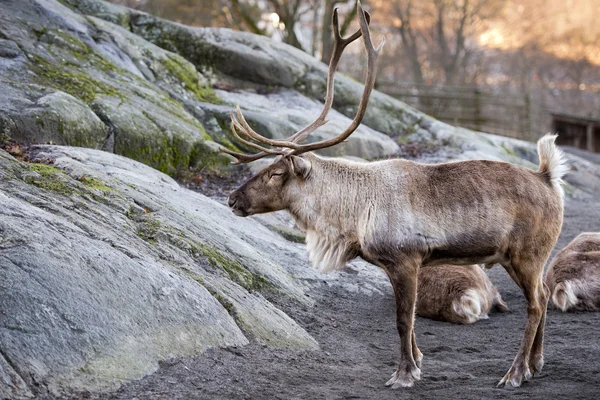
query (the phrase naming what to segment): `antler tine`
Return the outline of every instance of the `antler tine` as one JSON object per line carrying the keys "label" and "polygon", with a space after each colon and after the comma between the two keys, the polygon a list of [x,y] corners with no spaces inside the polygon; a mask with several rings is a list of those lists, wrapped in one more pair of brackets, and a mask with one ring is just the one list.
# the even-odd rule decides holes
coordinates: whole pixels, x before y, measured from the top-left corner
{"label": "antler tine", "polygon": [[287,140],[281,140],[271,139],[259,134],[253,130],[245,119],[238,104],[236,108],[236,114],[232,116],[232,120],[235,119],[237,126],[240,130],[240,132],[249,138],[261,143],[267,144],[274,147],[285,147],[295,149],[297,145]]}
{"label": "antler tine", "polygon": [[235,118],[233,112],[231,112],[231,129],[234,136],[242,143],[250,147],[252,147],[268,154],[277,154],[281,155],[285,153],[280,150],[276,150],[267,148],[253,142],[248,141],[239,136],[237,131],[238,129],[242,132],[245,132],[244,129]]}
{"label": "antler tine", "polygon": [[[238,130],[248,136],[246,129],[242,126],[233,112],[230,113],[231,123],[231,130],[236,139],[247,146],[255,148],[262,151],[255,154],[246,154],[233,151],[223,147],[219,150],[236,158],[236,161],[231,164],[237,164],[248,163],[272,154],[283,155],[286,153],[282,150],[269,149],[244,139],[238,134]],[[238,105],[238,111],[241,115],[241,112]]]}
{"label": "antler tine", "polygon": [[303,145],[298,146],[289,153],[292,154],[301,154],[306,152],[328,147],[335,145],[344,141],[357,129],[365,115],[370,95],[374,86],[376,75],[377,59],[379,54],[385,43],[385,36],[382,40],[379,46],[374,49],[368,28],[368,14],[362,9],[362,5],[358,1],[360,29],[362,33],[364,44],[367,51],[367,75],[363,92],[359,105],[358,111],[349,127],[344,132],[333,138]]}
{"label": "antler tine", "polygon": [[[335,73],[343,52],[346,46],[358,39],[362,34],[361,28],[347,38],[342,38],[339,27],[338,9],[334,8],[333,17],[332,21],[334,37],[334,46],[328,70],[325,101],[322,112],[316,120],[287,139],[291,142],[299,143],[317,129],[321,126],[327,123],[326,117],[332,106],[334,97],[334,85]],[[368,26],[370,22],[370,14],[365,12],[365,18]]]}
{"label": "antler tine", "polygon": [[270,154],[263,152],[252,154],[246,154],[233,151],[228,149],[224,147],[220,147],[220,151],[230,155],[236,158],[236,161],[231,163],[235,165],[240,164],[245,164],[262,158]]}
{"label": "antler tine", "polygon": [[236,113],[232,112],[230,113],[231,123],[231,129],[234,136],[242,143],[248,146],[261,150],[259,153],[253,154],[248,154],[236,152],[223,147],[220,148],[221,151],[235,157],[236,161],[231,164],[239,164],[251,162],[272,154],[281,155],[287,154],[287,152],[282,149],[270,149],[253,142],[243,139],[239,133],[244,135],[249,138],[260,142],[277,146],[277,142],[262,136],[257,133],[252,129],[244,118],[239,105],[236,108]]}

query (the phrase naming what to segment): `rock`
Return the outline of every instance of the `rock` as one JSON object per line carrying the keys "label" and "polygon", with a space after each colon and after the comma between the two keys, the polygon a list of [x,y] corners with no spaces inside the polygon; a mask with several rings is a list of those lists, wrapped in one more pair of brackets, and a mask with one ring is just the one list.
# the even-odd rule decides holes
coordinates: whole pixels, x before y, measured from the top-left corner
{"label": "rock", "polygon": [[[277,43],[265,37],[226,29],[204,28],[190,28],[137,11],[113,6],[101,6],[102,2],[91,0],[78,2],[69,0],[65,2],[82,12],[112,21],[123,18],[126,13],[132,32],[164,49],[182,56],[194,64],[199,71],[212,76],[213,84],[258,90],[263,94],[254,97],[266,97],[260,102],[269,102],[268,96],[269,88],[278,87],[290,89],[287,96],[308,97],[322,103],[325,93],[327,66],[303,52],[286,45]],[[376,91],[371,97],[364,124],[380,132],[393,135],[400,135],[411,131],[415,125],[431,119],[401,102]],[[338,73],[335,89],[334,109],[348,118],[353,118],[359,103],[363,88],[361,84]],[[272,134],[273,129],[286,132],[294,132],[296,121],[274,123],[274,118],[263,116],[263,121],[255,121],[268,134]],[[369,146],[366,154],[356,154],[361,146],[347,149],[362,158],[385,157],[382,146],[391,147],[389,143],[385,145],[381,143]],[[217,92],[218,97],[228,97],[224,102],[233,105],[236,101],[235,95],[227,96],[222,92]],[[246,109],[249,103],[247,99],[239,104]],[[341,119],[343,127],[349,124],[349,119]],[[251,93],[245,92],[236,97],[248,97]],[[316,103],[312,108],[318,112],[320,105]],[[332,135],[326,127],[324,136]],[[344,150],[338,150],[336,154],[344,154]]]}
{"label": "rock", "polygon": [[[16,109],[6,117],[11,118],[17,128],[12,135],[8,133],[15,141],[30,142],[33,135],[37,143],[62,143],[75,146],[94,148],[101,148],[107,137],[107,127],[82,101],[64,92],[53,91],[42,95],[23,110]],[[1,99],[14,104],[28,101],[25,99],[17,99],[4,97]],[[5,104],[6,109],[10,108],[10,104]]]}
{"label": "rock", "polygon": [[[202,126],[175,98],[218,102],[211,89],[206,87],[206,81],[191,64],[178,55],[167,52],[138,37],[120,26],[95,18],[82,15],[56,1],[28,1],[6,1],[0,11],[0,36],[12,38],[12,42],[27,55],[0,62],[2,73],[0,99],[0,118],[3,122],[3,142],[10,139],[22,142],[63,144],[105,149],[137,159],[162,171],[172,173],[192,167],[217,167],[228,164],[230,158],[216,152],[211,139]],[[4,43],[4,47],[15,48],[10,44]]]}
{"label": "rock", "polygon": [[0,58],[14,59],[22,55],[22,53],[20,49],[16,43],[10,40],[0,39]]}
{"label": "rock", "polygon": [[33,394],[19,375],[7,361],[0,352],[0,397],[4,399],[9,398],[32,398]]}
{"label": "rock", "polygon": [[[212,346],[242,346],[251,339],[274,347],[316,349],[317,342],[290,318],[262,297],[260,290],[274,291],[293,300],[311,305],[304,294],[307,285],[293,278],[295,270],[308,270],[304,248],[290,249],[284,238],[252,219],[238,219],[224,206],[196,193],[182,188],[168,176],[132,160],[96,150],[49,146],[35,148],[34,159],[55,160],[53,165],[19,162],[0,150],[0,268],[3,278],[0,284],[0,349],[11,369],[1,364],[4,378],[0,393],[44,389],[55,395],[73,389],[100,390],[148,374],[156,369],[159,361],[173,357],[197,354]],[[310,269],[303,274],[317,274]]]}

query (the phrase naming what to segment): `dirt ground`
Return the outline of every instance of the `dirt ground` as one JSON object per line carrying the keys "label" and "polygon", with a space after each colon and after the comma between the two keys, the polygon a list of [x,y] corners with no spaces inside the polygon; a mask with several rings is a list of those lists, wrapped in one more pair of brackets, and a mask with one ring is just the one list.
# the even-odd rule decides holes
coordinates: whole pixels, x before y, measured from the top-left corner
{"label": "dirt ground", "polygon": [[[544,370],[520,388],[512,389],[496,388],[496,383],[508,369],[520,343],[526,316],[524,297],[500,265],[489,272],[511,310],[508,314],[493,313],[490,317],[471,326],[461,326],[419,318],[416,322],[417,343],[424,354],[421,380],[413,388],[392,390],[383,385],[394,370],[399,351],[399,343],[395,325],[395,306],[391,290],[385,295],[362,295],[348,292],[339,287],[323,286],[315,289],[313,295],[319,299],[315,307],[308,308],[272,299],[318,340],[321,351],[292,351],[274,350],[254,343],[242,348],[212,349],[200,357],[176,360],[163,364],[155,374],[127,385],[115,392],[102,395],[103,399],[372,399],[454,398],[469,399],[494,398],[550,398],[591,399],[600,397],[600,313],[564,313],[549,309],[547,322]],[[600,231],[600,200],[569,200],[566,205],[564,226],[557,248],[561,248],[582,231]],[[353,279],[349,274],[341,279]]]}

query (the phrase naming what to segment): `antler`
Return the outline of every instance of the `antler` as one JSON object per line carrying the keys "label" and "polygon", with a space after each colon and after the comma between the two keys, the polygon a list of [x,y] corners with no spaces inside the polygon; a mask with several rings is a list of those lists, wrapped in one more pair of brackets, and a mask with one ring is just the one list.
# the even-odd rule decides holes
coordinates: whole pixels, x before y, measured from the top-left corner
{"label": "antler", "polygon": [[[337,9],[334,10],[332,23],[334,34],[334,47],[332,56],[330,61],[327,79],[327,90],[323,110],[316,120],[301,130],[284,140],[269,139],[255,132],[249,125],[243,115],[238,105],[235,114],[231,112],[232,130],[235,137],[242,143],[262,151],[255,154],[245,154],[236,152],[223,148],[221,150],[233,156],[238,160],[234,164],[247,163],[259,159],[270,154],[284,155],[289,154],[299,154],[309,151],[332,146],[343,141],[358,128],[365,114],[370,94],[374,87],[377,57],[385,41],[383,40],[377,49],[373,49],[368,28],[370,21],[370,15],[362,9],[360,2],[358,2],[360,29],[347,38],[342,38],[339,29]],[[297,144],[327,122],[326,117],[333,104],[334,92],[334,76],[343,51],[350,43],[363,36],[367,53],[368,67],[364,90],[357,113],[350,126],[339,135],[331,139],[303,145]],[[254,141],[259,143],[251,142],[240,137],[239,133]],[[265,144],[277,148],[272,150],[257,143]]]}

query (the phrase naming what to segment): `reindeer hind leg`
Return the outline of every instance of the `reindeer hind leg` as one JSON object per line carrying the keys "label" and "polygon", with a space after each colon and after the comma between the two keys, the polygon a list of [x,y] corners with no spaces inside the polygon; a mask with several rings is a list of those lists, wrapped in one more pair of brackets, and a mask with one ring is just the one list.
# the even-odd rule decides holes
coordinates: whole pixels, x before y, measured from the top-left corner
{"label": "reindeer hind leg", "polygon": [[[547,300],[542,284],[542,276],[544,260],[534,259],[527,257],[513,257],[509,265],[504,266],[508,273],[523,291],[527,304],[527,322],[520,347],[511,367],[504,377],[499,381],[498,386],[503,385],[516,387],[520,386],[522,382],[531,378],[532,374],[530,366],[530,360],[533,349],[539,353],[535,357],[539,357],[542,348],[543,338],[543,325],[540,331],[540,325],[545,323],[545,312]],[[540,332],[537,342],[535,340]],[[534,349],[534,342],[536,342],[536,346]]]}

